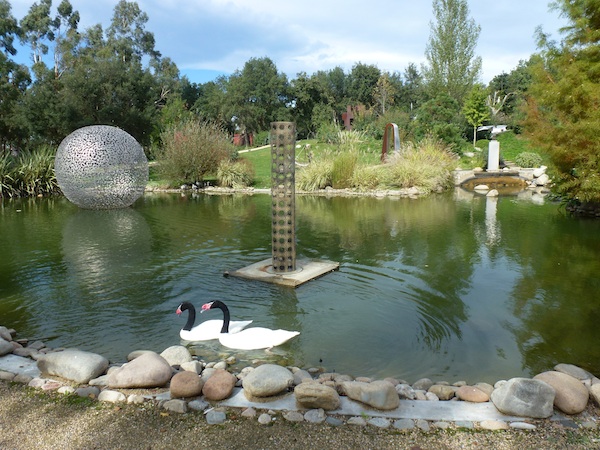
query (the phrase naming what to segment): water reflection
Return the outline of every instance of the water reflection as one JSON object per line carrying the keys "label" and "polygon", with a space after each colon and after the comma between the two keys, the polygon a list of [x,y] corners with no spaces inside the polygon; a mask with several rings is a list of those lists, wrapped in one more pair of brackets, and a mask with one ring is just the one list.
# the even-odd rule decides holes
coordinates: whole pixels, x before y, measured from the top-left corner
{"label": "water reflection", "polygon": [[[339,261],[340,270],[294,289],[222,276],[223,272],[247,266],[270,256],[270,200],[268,195],[188,196],[157,194],[144,196],[133,208],[112,216],[110,211],[80,211],[61,201],[3,202],[0,211],[0,310],[1,318],[29,338],[47,338],[52,346],[74,345],[99,352],[116,361],[137,347],[159,351],[178,342],[183,320],[173,313],[179,302],[190,301],[197,306],[214,299],[224,300],[239,320],[253,319],[253,325],[301,331],[301,335],[278,349],[273,359],[290,365],[317,366],[354,375],[391,376],[412,380],[423,377],[495,382],[499,378],[530,375],[563,361],[577,364],[600,374],[600,353],[591,343],[600,339],[597,302],[600,242],[600,222],[569,219],[553,203],[539,203],[533,194],[497,198],[493,203],[484,196],[460,192],[420,199],[297,197],[298,257]],[[229,353],[216,342],[196,347],[199,354],[210,358]],[[241,359],[266,358],[264,352],[236,354]]]}
{"label": "water reflection", "polygon": [[110,292],[120,279],[131,277],[131,273],[150,256],[151,250],[150,230],[143,216],[131,208],[108,210],[91,210],[79,209],[67,220],[63,228],[62,245],[64,260],[70,278],[79,281],[79,286],[86,294],[95,296]]}

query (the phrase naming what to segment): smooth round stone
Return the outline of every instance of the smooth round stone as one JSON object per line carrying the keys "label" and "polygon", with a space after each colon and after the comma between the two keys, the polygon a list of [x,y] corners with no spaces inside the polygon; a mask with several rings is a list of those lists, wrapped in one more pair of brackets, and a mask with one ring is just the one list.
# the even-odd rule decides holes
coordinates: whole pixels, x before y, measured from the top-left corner
{"label": "smooth round stone", "polygon": [[262,413],[258,418],[258,423],[262,425],[266,425],[270,423],[271,423],[272,419],[270,415],[266,413]]}
{"label": "smooth round stone", "polygon": [[294,422],[303,422],[304,418],[303,414],[297,411],[289,411],[285,413],[284,412],[283,416],[287,421]]}
{"label": "smooth round stone", "polygon": [[340,426],[344,424],[344,422],[340,419],[336,417],[328,416],[327,417],[325,421],[328,424],[332,426]]}
{"label": "smooth round stone", "polygon": [[366,426],[366,421],[362,417],[354,416],[356,417],[351,417],[347,422],[347,424],[351,425]]}
{"label": "smooth round stone", "polygon": [[204,384],[204,382],[196,372],[184,371],[174,375],[171,380],[170,385],[171,398],[184,398],[195,397],[201,395]]}
{"label": "smooth round stone", "polygon": [[245,409],[241,414],[242,417],[251,418],[257,417],[256,416],[257,412],[256,411],[253,407],[249,407]]}
{"label": "smooth round stone", "polygon": [[209,407],[209,403],[203,400],[197,399],[192,401],[188,402],[188,408],[189,408],[195,411],[202,411],[207,410],[205,409]]}
{"label": "smooth round stone", "polygon": [[75,388],[74,388],[71,386],[62,386],[57,389],[57,391],[58,393],[68,395],[68,394],[72,394],[75,392]]}
{"label": "smooth round stone", "polygon": [[535,430],[537,427],[534,425],[529,423],[523,422],[513,422],[509,424],[510,429],[511,428],[523,430]]}
{"label": "smooth round stone", "polygon": [[489,395],[478,388],[473,386],[462,386],[458,388],[456,393],[457,397],[462,400],[465,401],[477,403],[481,403],[489,401]]}
{"label": "smooth round stone", "polygon": [[226,420],[226,414],[224,411],[216,410],[211,410],[213,411],[209,411],[206,415],[206,420],[208,424],[215,425],[224,423]]}
{"label": "smooth round stone", "polygon": [[113,403],[117,403],[126,402],[126,396],[122,393],[117,391],[111,390],[103,390],[98,396],[98,400],[104,402]]}
{"label": "smooth round stone", "polygon": [[392,425],[395,429],[402,430],[410,430],[414,429],[415,425],[414,421],[411,419],[401,419],[394,421]]}
{"label": "smooth round stone", "polygon": [[308,422],[311,423],[321,423],[325,421],[326,417],[324,410],[319,408],[320,409],[315,409],[307,411],[304,415],[304,419]]}
{"label": "smooth round stone", "polygon": [[187,412],[187,404],[184,400],[176,399],[171,399],[173,400],[168,400],[163,403],[162,405],[163,409],[164,409],[171,412],[183,414]]}
{"label": "smooth round stone", "polygon": [[487,430],[505,430],[509,428],[508,424],[506,422],[494,420],[486,420],[481,422],[480,423],[480,428]]}
{"label": "smooth round stone", "polygon": [[367,423],[370,425],[380,428],[389,428],[391,424],[389,420],[384,418],[378,417],[370,419]]}

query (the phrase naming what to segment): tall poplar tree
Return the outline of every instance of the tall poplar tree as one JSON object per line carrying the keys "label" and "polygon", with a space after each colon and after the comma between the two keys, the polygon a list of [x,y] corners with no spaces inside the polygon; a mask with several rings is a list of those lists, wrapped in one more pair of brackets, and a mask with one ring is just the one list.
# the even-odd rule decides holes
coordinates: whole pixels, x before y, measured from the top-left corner
{"label": "tall poplar tree", "polygon": [[430,35],[425,54],[428,63],[423,65],[422,74],[430,97],[435,97],[438,93],[443,92],[455,99],[460,105],[473,86],[478,81],[481,70],[481,58],[475,55],[475,50],[480,32],[480,27],[469,15],[469,9],[466,0],[433,0],[433,11],[435,20],[430,24]]}

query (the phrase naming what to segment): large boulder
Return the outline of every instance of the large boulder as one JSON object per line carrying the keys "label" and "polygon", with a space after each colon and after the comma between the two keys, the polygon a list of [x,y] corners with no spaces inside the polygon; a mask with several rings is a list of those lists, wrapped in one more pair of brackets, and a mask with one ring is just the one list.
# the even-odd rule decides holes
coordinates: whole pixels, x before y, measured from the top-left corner
{"label": "large boulder", "polygon": [[496,388],[491,395],[491,399],[496,408],[501,412],[507,415],[536,418],[547,418],[552,416],[555,391],[550,385],[541,380],[537,380],[525,378],[513,378]]}
{"label": "large boulder", "polygon": [[245,394],[248,398],[257,397],[267,397],[277,395],[288,389],[289,387],[293,386],[294,380],[293,374],[286,368],[278,365],[270,364],[264,364],[251,371],[243,380],[242,384]]}
{"label": "large boulder", "polygon": [[340,404],[340,399],[336,390],[332,387],[323,385],[316,382],[305,382],[296,386],[294,393],[297,401],[302,407],[312,409],[334,410],[339,408]]}
{"label": "large boulder", "polygon": [[86,383],[104,373],[108,367],[109,362],[106,358],[98,354],[72,349],[67,349],[63,351],[50,353],[40,356],[37,361],[37,365],[40,371],[45,374],[58,376],[82,384]]}
{"label": "large boulder", "polygon": [[214,373],[206,380],[202,389],[202,393],[207,400],[214,401],[222,400],[228,398],[232,393],[236,383],[237,379],[234,375],[223,369],[215,369]]}
{"label": "large boulder", "polygon": [[543,381],[553,387],[556,393],[554,400],[554,404],[558,409],[567,414],[577,414],[581,412],[586,408],[589,398],[589,391],[580,380],[568,374],[556,371],[547,371],[535,376],[534,379]]}
{"label": "large boulder", "polygon": [[162,357],[172,366],[181,366],[181,364],[192,361],[192,356],[189,350],[185,346],[177,345],[169,347],[163,351],[160,355]]}
{"label": "large boulder", "polygon": [[397,408],[400,402],[398,393],[393,385],[386,381],[378,380],[370,383],[351,381],[342,383],[341,387],[343,391],[349,398],[366,404],[374,408],[382,410],[389,410]]}
{"label": "large boulder", "polygon": [[108,377],[107,383],[110,388],[148,388],[164,386],[171,378],[172,374],[172,369],[169,363],[162,357],[156,353],[152,352],[147,352],[111,372]]}
{"label": "large boulder", "polygon": [[0,356],[3,356],[7,354],[12,353],[15,348],[12,343],[0,337]]}

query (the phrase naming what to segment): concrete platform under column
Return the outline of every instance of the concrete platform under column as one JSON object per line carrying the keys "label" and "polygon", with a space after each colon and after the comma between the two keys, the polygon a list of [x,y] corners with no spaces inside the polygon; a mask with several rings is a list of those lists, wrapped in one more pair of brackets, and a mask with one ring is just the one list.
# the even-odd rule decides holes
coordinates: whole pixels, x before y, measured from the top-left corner
{"label": "concrete platform under column", "polygon": [[226,273],[226,275],[247,279],[261,281],[279,285],[295,287],[314,279],[339,269],[339,263],[324,260],[318,261],[304,260],[300,259],[296,261],[296,271],[285,273],[274,273],[271,258],[258,262],[241,269]]}

